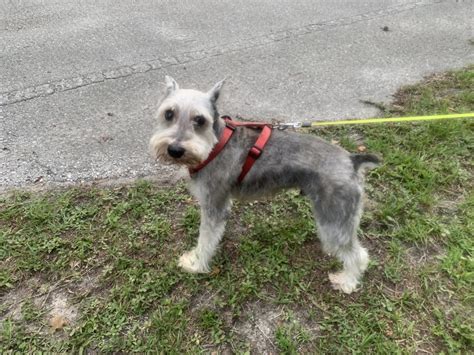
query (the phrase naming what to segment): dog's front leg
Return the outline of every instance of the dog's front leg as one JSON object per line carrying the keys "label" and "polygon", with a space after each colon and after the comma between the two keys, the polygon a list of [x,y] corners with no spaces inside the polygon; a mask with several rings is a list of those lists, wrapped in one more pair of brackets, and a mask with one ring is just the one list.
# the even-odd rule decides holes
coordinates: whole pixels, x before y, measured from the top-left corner
{"label": "dog's front leg", "polygon": [[224,233],[227,216],[230,209],[230,201],[226,200],[224,203],[217,204],[201,203],[201,221],[200,225],[198,243],[196,247],[190,251],[182,255],[179,260],[179,266],[185,270],[192,273],[205,273],[210,271],[209,265],[211,260]]}

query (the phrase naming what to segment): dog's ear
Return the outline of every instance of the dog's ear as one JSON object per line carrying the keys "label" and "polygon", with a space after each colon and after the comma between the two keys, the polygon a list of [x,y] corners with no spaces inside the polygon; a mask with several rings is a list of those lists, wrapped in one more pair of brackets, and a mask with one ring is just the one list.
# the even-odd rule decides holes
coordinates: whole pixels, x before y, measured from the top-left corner
{"label": "dog's ear", "polygon": [[179,89],[179,85],[178,84],[173,78],[169,76],[165,76],[166,86],[166,94],[168,95],[173,92]]}
{"label": "dog's ear", "polygon": [[226,79],[223,79],[214,85],[214,86],[208,93],[209,96],[212,102],[215,103],[219,97],[220,91]]}

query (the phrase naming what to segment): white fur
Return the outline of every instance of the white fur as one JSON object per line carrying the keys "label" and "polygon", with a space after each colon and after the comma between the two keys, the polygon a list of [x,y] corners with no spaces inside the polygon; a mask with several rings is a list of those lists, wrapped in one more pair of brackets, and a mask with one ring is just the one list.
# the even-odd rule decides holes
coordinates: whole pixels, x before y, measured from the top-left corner
{"label": "white fur", "polygon": [[[184,89],[180,89],[177,83],[171,78],[167,76],[167,84],[168,96],[163,100],[157,112],[156,117],[158,124],[155,132],[150,141],[150,146],[154,157],[164,163],[173,164],[178,164],[190,166],[195,166],[206,159],[217,142],[217,138],[213,132],[213,118],[209,113],[211,109],[208,94],[194,90]],[[170,144],[175,144],[178,136],[180,126],[174,123],[179,119],[189,132],[184,137],[180,137],[179,143],[185,150],[184,156],[178,159],[174,159],[168,155],[167,149]],[[197,135],[194,129],[193,123],[191,118],[198,115],[203,116],[207,121],[207,127],[204,129],[199,129]],[[167,110],[173,110],[175,117],[173,122],[166,122],[164,115]],[[210,90],[218,90],[221,86],[217,86]]]}
{"label": "white fur", "polygon": [[368,265],[369,259],[367,250],[356,243],[353,248],[348,252],[338,253],[338,257],[343,261],[343,271],[336,273],[330,273],[329,278],[334,289],[339,290],[345,293],[349,294],[357,290],[361,277]]}
{"label": "white fur", "polygon": [[225,217],[230,209],[231,204],[230,200],[226,201],[221,211],[221,215],[210,215],[209,211],[205,208],[204,193],[198,184],[190,183],[190,190],[200,203],[201,207],[201,219],[199,233],[198,243],[196,247],[190,251],[184,254],[180,257],[179,264],[186,271],[194,273],[205,273],[210,271],[209,264],[216,251],[225,229],[226,221]]}
{"label": "white fur", "polygon": [[185,270],[192,273],[206,273],[210,271],[209,264],[217,249],[217,247],[223,235],[225,227],[225,222],[211,223],[204,217],[200,227],[198,242],[197,246],[195,248],[181,256],[179,262],[179,266]]}

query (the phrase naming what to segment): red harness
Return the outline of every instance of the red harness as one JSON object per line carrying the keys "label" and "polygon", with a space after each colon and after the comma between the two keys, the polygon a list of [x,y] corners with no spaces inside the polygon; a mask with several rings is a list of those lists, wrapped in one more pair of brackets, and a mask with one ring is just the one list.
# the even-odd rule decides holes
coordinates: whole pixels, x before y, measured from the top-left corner
{"label": "red harness", "polygon": [[229,116],[223,116],[226,125],[218,143],[214,147],[207,159],[195,167],[189,169],[190,174],[194,174],[204,168],[208,164],[220,153],[232,136],[237,127],[247,127],[251,128],[262,129],[261,133],[254,144],[249,151],[248,155],[238,178],[238,182],[241,183],[254,164],[261,154],[272,133],[272,125],[268,123],[254,122],[233,122]]}

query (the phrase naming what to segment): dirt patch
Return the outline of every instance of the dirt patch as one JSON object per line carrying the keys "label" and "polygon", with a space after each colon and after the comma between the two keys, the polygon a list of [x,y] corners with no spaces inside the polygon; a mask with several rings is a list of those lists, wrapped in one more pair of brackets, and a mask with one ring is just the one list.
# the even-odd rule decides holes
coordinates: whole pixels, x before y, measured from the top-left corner
{"label": "dirt patch", "polygon": [[411,247],[406,249],[405,252],[406,257],[405,258],[406,262],[411,265],[415,268],[419,268],[424,265],[428,265],[436,262],[446,254],[445,250],[441,246],[434,244],[422,247]]}
{"label": "dirt patch", "polygon": [[6,319],[11,319],[17,321],[21,319],[21,312],[22,300],[25,296],[25,295],[29,290],[25,288],[18,288],[11,291],[1,298],[0,299],[0,303],[2,304],[1,308],[0,319],[0,325],[1,327]]}
{"label": "dirt patch", "polygon": [[245,317],[234,325],[233,330],[240,338],[250,346],[256,354],[275,354],[280,353],[278,342],[275,335],[278,329],[282,327],[291,328],[299,328],[305,331],[308,335],[310,339],[314,339],[319,332],[319,325],[308,319],[307,312],[303,309],[288,309],[282,306],[266,304],[259,301],[247,305],[245,311]]}
{"label": "dirt patch", "polygon": [[[100,269],[84,275],[82,279],[78,282],[65,278],[55,283],[48,282],[39,278],[33,277],[25,281],[19,286],[0,297],[0,328],[5,320],[10,320],[16,322],[28,322],[28,329],[43,333],[47,331],[42,325],[47,324],[55,330],[61,329],[65,326],[74,325],[79,315],[78,307],[72,302],[73,297],[84,296],[89,294],[97,289],[102,272]],[[26,319],[23,310],[25,306],[35,315],[33,319]]]}
{"label": "dirt patch", "polygon": [[41,286],[41,281],[37,278],[32,278],[24,285],[28,286],[21,286],[11,290],[0,298],[0,327],[6,319],[10,319],[16,321],[18,321],[22,319],[21,309],[25,301],[33,298],[33,302],[37,298],[39,298],[34,296],[40,294],[35,292],[37,289],[40,293],[43,290]]}
{"label": "dirt patch", "polygon": [[273,308],[259,303],[255,303],[249,305],[246,311],[246,319],[237,323],[234,327],[234,331],[248,342],[251,348],[260,354],[268,354],[277,353],[277,348],[275,344],[275,339],[274,335],[276,328],[282,323],[283,310],[277,307]]}
{"label": "dirt patch", "polygon": [[72,305],[69,299],[67,294],[63,292],[59,292],[51,296],[51,301],[50,305],[51,309],[49,313],[50,320],[50,324],[54,331],[61,328],[66,325],[73,325],[78,317],[78,310],[76,306]]}
{"label": "dirt patch", "polygon": [[75,293],[82,294],[87,294],[98,288],[99,286],[102,275],[105,271],[104,269],[100,269],[93,271],[84,275],[81,282],[77,285],[77,292]]}

